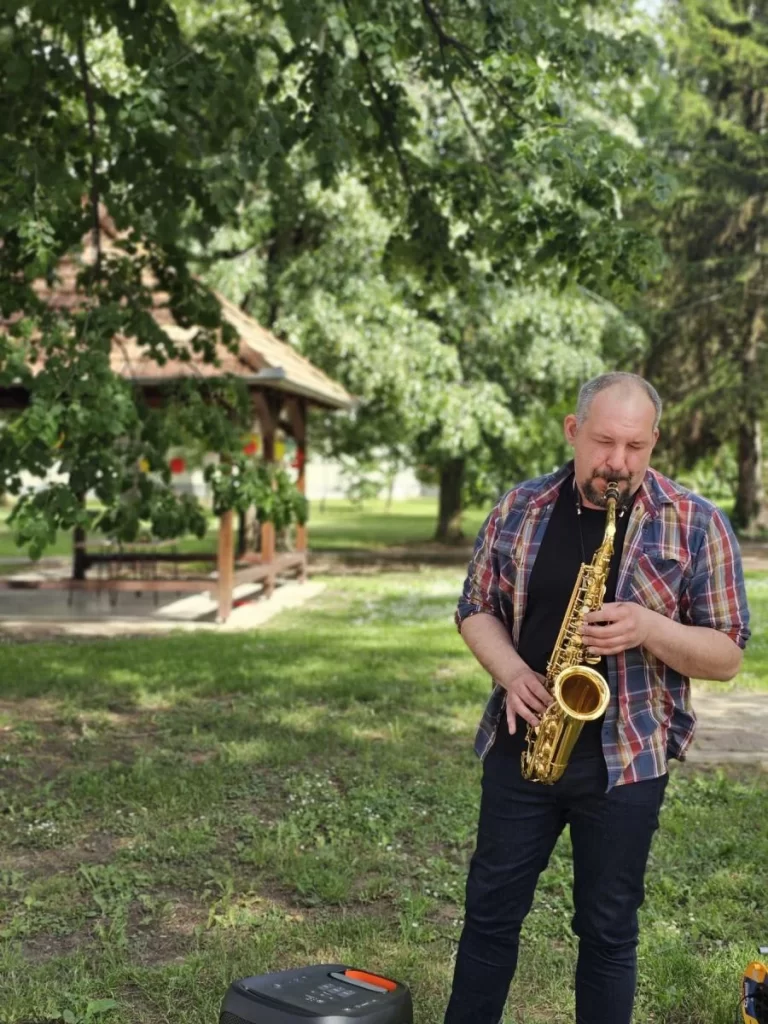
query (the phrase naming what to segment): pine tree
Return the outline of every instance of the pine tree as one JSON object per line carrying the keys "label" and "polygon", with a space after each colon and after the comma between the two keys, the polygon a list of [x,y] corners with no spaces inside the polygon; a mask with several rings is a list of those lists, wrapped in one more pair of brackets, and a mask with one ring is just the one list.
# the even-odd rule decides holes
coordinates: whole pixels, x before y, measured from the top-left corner
{"label": "pine tree", "polygon": [[761,473],[761,427],[766,409],[766,302],[768,283],[768,192],[768,2],[741,0],[679,0],[669,6],[666,30],[669,61],[661,98],[653,113],[658,125],[651,133],[675,171],[679,184],[671,210],[664,211],[661,232],[670,263],[662,286],[653,294],[650,314],[652,346],[645,372],[659,382],[672,406],[666,455],[673,469],[686,468],[727,441],[736,448],[738,468],[734,522],[741,530],[752,531],[765,521]]}

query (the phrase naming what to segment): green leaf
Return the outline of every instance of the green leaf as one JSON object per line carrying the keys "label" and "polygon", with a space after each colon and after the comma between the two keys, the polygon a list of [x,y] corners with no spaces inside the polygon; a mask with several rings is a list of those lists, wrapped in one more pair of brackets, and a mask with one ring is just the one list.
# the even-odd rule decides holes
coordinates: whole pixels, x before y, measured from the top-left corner
{"label": "green leaf", "polygon": [[86,1020],[107,1012],[113,1009],[119,1009],[119,1003],[109,997],[104,999],[92,1000],[88,1002],[86,1009]]}

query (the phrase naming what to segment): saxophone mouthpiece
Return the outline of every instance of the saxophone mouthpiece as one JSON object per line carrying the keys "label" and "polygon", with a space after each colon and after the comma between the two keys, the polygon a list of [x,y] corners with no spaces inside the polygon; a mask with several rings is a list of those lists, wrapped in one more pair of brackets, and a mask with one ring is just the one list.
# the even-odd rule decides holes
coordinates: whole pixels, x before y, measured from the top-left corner
{"label": "saxophone mouthpiece", "polygon": [[607,486],[606,491],[606,502],[613,500],[614,502],[618,502],[619,494],[619,487],[617,481],[610,481]]}

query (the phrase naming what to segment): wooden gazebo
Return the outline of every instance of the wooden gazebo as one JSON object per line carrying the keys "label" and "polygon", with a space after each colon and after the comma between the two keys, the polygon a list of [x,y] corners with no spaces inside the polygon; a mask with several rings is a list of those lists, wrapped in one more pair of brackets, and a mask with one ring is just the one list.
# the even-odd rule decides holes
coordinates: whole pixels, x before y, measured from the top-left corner
{"label": "wooden gazebo", "polygon": [[[153,291],[153,318],[180,350],[186,349],[189,356],[158,364],[133,339],[119,337],[114,340],[111,355],[112,370],[141,389],[148,403],[161,404],[169,383],[191,377],[213,378],[235,376],[248,387],[255,422],[260,428],[263,461],[275,462],[275,439],[280,429],[293,439],[300,454],[297,464],[297,486],[305,492],[308,408],[347,409],[354,401],[344,388],[222,296],[217,294],[225,320],[236,330],[239,340],[236,351],[218,343],[216,363],[204,361],[191,347],[196,327],[182,327],[173,320],[165,293]],[[261,524],[259,551],[236,551],[234,514],[230,510],[219,517],[216,553],[185,554],[159,551],[122,553],[89,551],[85,536],[76,536],[71,578],[27,581],[0,578],[0,586],[118,592],[122,591],[215,592],[219,621],[225,621],[232,610],[234,589],[240,584],[262,582],[266,597],[272,593],[278,576],[291,571],[305,577],[308,551],[307,527],[297,527],[293,550],[277,552],[274,526],[270,523]],[[40,281],[36,290],[50,305],[70,309],[83,301],[75,282],[82,262],[92,262],[93,254],[86,242],[81,259],[69,257],[60,262],[53,288]],[[175,574],[172,579],[159,573],[131,577],[122,572],[88,577],[89,570],[119,563],[136,567],[142,563],[165,564],[216,562],[216,577]],[[25,406],[29,397],[22,387],[0,388],[0,409],[17,410]],[[119,237],[109,217],[101,216],[101,252],[119,248]]]}

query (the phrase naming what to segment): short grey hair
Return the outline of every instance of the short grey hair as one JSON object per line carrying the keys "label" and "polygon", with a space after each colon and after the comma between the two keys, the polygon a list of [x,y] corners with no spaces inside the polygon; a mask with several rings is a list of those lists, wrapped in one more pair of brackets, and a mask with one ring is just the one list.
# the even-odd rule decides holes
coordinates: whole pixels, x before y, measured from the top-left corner
{"label": "short grey hair", "polygon": [[602,391],[616,385],[621,385],[625,387],[633,387],[644,392],[653,404],[655,409],[654,430],[658,427],[662,412],[662,401],[656,389],[646,380],[637,374],[626,372],[608,372],[595,377],[583,384],[580,389],[577,402],[576,415],[578,426],[582,425],[587,417],[595,396]]}

